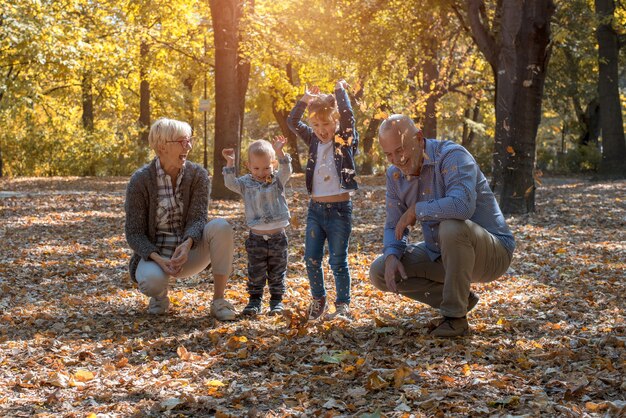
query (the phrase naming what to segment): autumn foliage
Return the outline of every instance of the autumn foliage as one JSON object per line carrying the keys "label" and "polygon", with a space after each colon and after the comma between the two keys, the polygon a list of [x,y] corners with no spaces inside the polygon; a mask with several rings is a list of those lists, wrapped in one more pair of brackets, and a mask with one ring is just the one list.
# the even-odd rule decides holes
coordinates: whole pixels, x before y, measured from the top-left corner
{"label": "autumn foliage", "polygon": [[[442,341],[426,335],[426,322],[438,313],[427,307],[374,289],[368,282],[368,266],[381,250],[384,198],[383,177],[364,177],[354,201],[354,226],[349,260],[353,279],[353,321],[306,323],[303,314],[310,297],[303,259],[303,235],[307,199],[301,174],[287,190],[294,221],[289,233],[291,248],[285,316],[221,323],[211,318],[208,307],[212,288],[209,271],[172,285],[173,309],[168,317],[152,317],[145,314],[147,301],[128,280],[126,265],[130,253],[123,237],[123,198],[127,178],[12,179],[0,181],[0,217],[3,246],[0,261],[0,415],[5,416],[253,416],[346,416],[369,417],[530,415],[534,416],[617,416],[625,412],[624,390],[626,326],[624,319],[626,240],[626,182],[594,183],[578,179],[548,179],[538,188],[538,213],[508,218],[519,245],[511,269],[503,279],[474,287],[482,299],[470,316],[472,336]],[[226,295],[242,310],[247,298],[242,202],[213,201],[209,215],[226,217],[236,228],[235,270]]]}

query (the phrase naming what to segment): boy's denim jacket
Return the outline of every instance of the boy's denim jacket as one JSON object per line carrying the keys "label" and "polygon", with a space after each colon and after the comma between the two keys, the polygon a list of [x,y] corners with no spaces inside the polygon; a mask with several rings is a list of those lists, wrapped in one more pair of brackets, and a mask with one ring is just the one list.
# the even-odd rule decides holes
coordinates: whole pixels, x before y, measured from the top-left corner
{"label": "boy's denim jacket", "polygon": [[291,157],[288,153],[283,157],[279,158],[279,169],[277,173],[273,174],[269,182],[255,180],[250,173],[238,178],[235,177],[235,167],[223,167],[224,180],[226,187],[234,192],[240,194],[244,200],[247,227],[253,227],[260,224],[271,223],[290,219],[290,215],[285,196],[284,188],[292,173]]}
{"label": "boy's denim jacket", "polygon": [[[334,140],[334,160],[340,182],[341,188],[348,191],[358,189],[358,185],[355,179],[356,171],[354,157],[357,153],[359,136],[356,130],[354,114],[347,93],[343,88],[335,89],[335,95],[340,115],[340,124]],[[313,174],[315,169],[319,139],[315,134],[313,129],[301,121],[303,115],[307,107],[307,103],[299,100],[288,116],[287,122],[290,129],[300,137],[309,147],[309,156],[306,171],[306,185],[308,193],[312,194]]]}

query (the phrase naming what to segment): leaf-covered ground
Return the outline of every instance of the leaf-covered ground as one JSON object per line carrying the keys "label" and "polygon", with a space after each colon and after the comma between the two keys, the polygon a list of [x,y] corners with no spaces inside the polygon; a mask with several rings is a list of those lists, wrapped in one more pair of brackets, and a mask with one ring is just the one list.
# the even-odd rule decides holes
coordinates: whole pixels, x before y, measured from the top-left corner
{"label": "leaf-covered ground", "polygon": [[[288,192],[295,224],[289,233],[291,243],[286,316],[220,323],[208,315],[212,288],[209,271],[174,284],[170,293],[174,307],[168,317],[151,317],[144,313],[148,301],[130,283],[126,270],[129,253],[123,234],[125,178],[0,179],[0,416],[332,416],[389,417],[430,416],[615,416],[626,413],[626,324],[625,320],[626,214],[626,181],[600,183],[577,179],[547,179],[538,190],[536,214],[508,219],[519,244],[510,272],[499,281],[474,287],[482,299],[470,316],[472,336],[454,339],[434,339],[426,334],[425,322],[438,314],[430,308],[375,290],[368,282],[368,266],[381,249],[384,196],[383,177],[361,177],[362,188],[356,196],[350,262],[353,280],[353,320],[307,324],[300,321],[310,296],[303,261],[303,235],[307,200],[301,175],[296,177]],[[239,310],[246,304],[244,228],[241,202],[211,202],[210,215],[227,218],[237,228],[235,270],[227,294]],[[326,264],[329,287],[334,287]]]}

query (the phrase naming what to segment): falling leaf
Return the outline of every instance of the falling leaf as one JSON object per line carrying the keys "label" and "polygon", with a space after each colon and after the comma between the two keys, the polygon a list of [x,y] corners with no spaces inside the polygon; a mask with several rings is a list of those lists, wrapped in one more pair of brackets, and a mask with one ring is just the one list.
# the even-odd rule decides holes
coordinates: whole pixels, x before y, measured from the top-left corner
{"label": "falling leaf", "polygon": [[515,156],[516,153],[515,152],[512,146],[507,146],[506,151],[510,154],[512,155],[510,156]]}

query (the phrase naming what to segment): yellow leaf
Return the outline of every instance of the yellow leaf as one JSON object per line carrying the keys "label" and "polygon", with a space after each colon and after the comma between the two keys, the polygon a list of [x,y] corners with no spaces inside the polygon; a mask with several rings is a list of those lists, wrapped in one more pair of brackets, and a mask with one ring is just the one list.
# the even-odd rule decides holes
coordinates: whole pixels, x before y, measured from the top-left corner
{"label": "yellow leaf", "polygon": [[379,110],[374,117],[376,119],[386,119],[388,117],[388,113],[382,110]]}
{"label": "yellow leaf", "polygon": [[119,369],[125,367],[128,363],[128,358],[124,357],[123,356],[115,365],[115,367]]}
{"label": "yellow leaf", "polygon": [[180,346],[179,348],[178,346],[177,353],[178,355],[181,359],[186,361],[190,359],[191,355],[186,349],[184,346]]}
{"label": "yellow leaf", "polygon": [[206,386],[213,387],[222,387],[226,385],[222,382],[214,379],[215,380],[210,380],[205,383]]}
{"label": "yellow leaf", "polygon": [[455,383],[455,379],[447,375],[443,375],[442,377],[441,375],[441,379],[446,382],[451,383]]}
{"label": "yellow leaf", "polygon": [[607,404],[605,403],[595,403],[590,401],[585,403],[585,408],[592,412],[596,412],[601,411],[607,409]]}
{"label": "yellow leaf", "polygon": [[555,254],[563,254],[567,252],[567,249],[565,248],[560,248],[555,251]]}
{"label": "yellow leaf", "polygon": [[400,388],[404,383],[404,379],[411,374],[411,369],[405,366],[404,366],[397,368],[394,372],[394,387],[396,388]]}
{"label": "yellow leaf", "polygon": [[231,350],[235,350],[239,348],[248,341],[247,337],[243,336],[240,337],[236,336],[231,336],[226,344],[227,348]]}
{"label": "yellow leaf", "polygon": [[93,373],[87,370],[78,370],[74,375],[74,379],[81,382],[86,382],[91,380],[95,377]]}
{"label": "yellow leaf", "polygon": [[95,413],[91,413],[85,418],[97,418],[97,415]]}
{"label": "yellow leaf", "polygon": [[368,390],[379,390],[384,388],[388,386],[389,382],[385,381],[377,372],[372,372],[368,377],[365,386]]}
{"label": "yellow leaf", "polygon": [[471,373],[471,368],[469,364],[464,364],[462,368],[462,373],[463,371],[464,376],[469,376]]}

